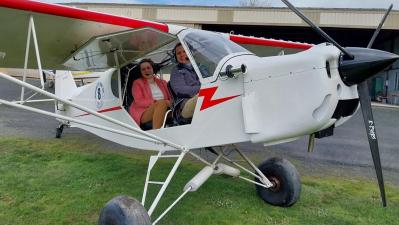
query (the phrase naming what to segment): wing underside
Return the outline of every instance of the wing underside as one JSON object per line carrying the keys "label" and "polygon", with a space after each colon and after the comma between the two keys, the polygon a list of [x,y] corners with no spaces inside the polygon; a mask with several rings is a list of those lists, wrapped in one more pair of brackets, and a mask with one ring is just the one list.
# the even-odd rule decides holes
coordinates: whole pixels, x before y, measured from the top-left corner
{"label": "wing underside", "polygon": [[[175,36],[169,33],[168,25],[148,21],[110,15],[65,6],[26,0],[1,0],[0,5],[0,68],[23,68],[25,56],[30,17],[33,18],[38,43],[42,66],[45,69],[72,70],[85,70],[102,69],[124,65],[129,61],[142,57],[146,54],[175,40]],[[259,56],[274,56],[280,54],[290,54],[299,52],[309,48],[313,45],[307,44],[236,35],[228,35],[229,39],[241,45]],[[33,69],[37,68],[33,39],[31,39],[28,68]]]}
{"label": "wing underside", "polygon": [[[122,31],[128,28],[116,25],[63,17],[45,14],[34,13],[26,11],[4,8],[0,8],[0,51],[4,56],[0,61],[0,67],[13,68],[23,68],[24,64],[25,54],[30,16],[32,16],[34,22],[42,64],[42,67],[46,69],[67,69],[63,64],[66,59],[75,51],[92,37],[105,34]],[[33,47],[33,39],[31,38],[29,61],[28,68],[37,69],[35,51]]]}
{"label": "wing underside", "polygon": [[[144,33],[149,34],[152,38],[153,45],[151,47],[162,45],[164,43],[154,43],[154,37],[162,41],[164,41],[160,34],[168,35],[167,25],[148,21],[116,16],[84,10],[65,6],[24,0],[1,0],[0,5],[0,68],[23,68],[25,56],[28,33],[29,22],[31,17],[33,18],[39,49],[43,69],[53,69],[76,70],[77,66],[71,66],[71,63],[65,64],[72,56],[76,56],[76,52],[80,50],[94,39],[105,35],[119,33],[135,29],[142,29],[146,27],[147,31],[137,32],[131,32],[129,38],[138,40],[144,36]],[[29,61],[28,68],[33,69],[37,68],[33,39],[31,37],[31,42],[29,52]],[[148,49],[142,50],[147,47],[141,47],[142,52],[147,52],[153,49]],[[127,35],[123,35],[118,38],[127,39]],[[112,40],[118,39],[116,35],[113,35]],[[127,48],[125,43],[124,49],[126,54]],[[90,67],[86,68],[79,67],[79,69],[90,69]],[[153,34],[157,31],[157,35]]]}

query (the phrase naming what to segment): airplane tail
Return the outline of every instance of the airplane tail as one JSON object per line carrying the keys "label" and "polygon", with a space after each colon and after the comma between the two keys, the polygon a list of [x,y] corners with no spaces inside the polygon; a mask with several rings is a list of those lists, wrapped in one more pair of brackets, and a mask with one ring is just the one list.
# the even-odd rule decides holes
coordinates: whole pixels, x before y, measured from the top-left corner
{"label": "airplane tail", "polygon": [[55,95],[64,99],[67,99],[71,97],[72,93],[74,93],[77,88],[76,84],[70,71],[56,71],[55,78]]}

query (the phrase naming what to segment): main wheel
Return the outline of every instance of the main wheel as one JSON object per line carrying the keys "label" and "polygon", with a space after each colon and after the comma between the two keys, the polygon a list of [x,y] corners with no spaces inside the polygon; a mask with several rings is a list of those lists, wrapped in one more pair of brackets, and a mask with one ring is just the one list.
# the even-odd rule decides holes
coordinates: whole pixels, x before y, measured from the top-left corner
{"label": "main wheel", "polygon": [[[269,179],[274,186],[270,188],[265,188],[256,184],[257,194],[266,202],[272,205],[284,207],[288,207],[296,203],[299,198],[301,190],[301,186],[300,177],[294,165],[289,162],[288,160],[279,158],[272,158],[265,161],[258,166],[259,170]],[[260,182],[256,177],[255,179],[256,182]]]}
{"label": "main wheel", "polygon": [[101,225],[151,225],[151,221],[149,216],[145,208],[135,199],[128,196],[117,196],[109,201],[101,211],[98,224]]}

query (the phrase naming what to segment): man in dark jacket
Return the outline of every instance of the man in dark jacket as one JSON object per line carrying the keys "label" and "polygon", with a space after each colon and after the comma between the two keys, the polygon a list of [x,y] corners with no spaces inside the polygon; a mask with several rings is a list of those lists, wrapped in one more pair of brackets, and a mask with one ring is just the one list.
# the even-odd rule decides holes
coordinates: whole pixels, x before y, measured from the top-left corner
{"label": "man in dark jacket", "polygon": [[171,75],[170,81],[170,85],[177,98],[178,99],[174,99],[175,102],[179,102],[178,107],[178,115],[183,117],[184,119],[188,119],[192,118],[195,108],[201,84],[197,75],[184,49],[180,43],[175,46],[175,56],[178,63],[172,70]]}

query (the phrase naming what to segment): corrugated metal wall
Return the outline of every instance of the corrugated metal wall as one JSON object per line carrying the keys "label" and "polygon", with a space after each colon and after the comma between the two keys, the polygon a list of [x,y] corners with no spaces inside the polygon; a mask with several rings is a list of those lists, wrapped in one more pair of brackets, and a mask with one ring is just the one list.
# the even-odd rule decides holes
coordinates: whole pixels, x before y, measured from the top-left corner
{"label": "corrugated metal wall", "polygon": [[[147,5],[90,4],[80,4],[74,3],[73,6],[91,10],[134,18],[152,20],[162,22],[168,22],[180,24],[190,24],[193,26],[196,24],[210,24],[265,25],[308,26],[293,13],[286,9],[280,8],[246,8],[224,7],[202,7]],[[320,26],[325,27],[369,28],[372,29],[377,26],[384,13],[384,10],[338,9],[303,9],[302,11]],[[393,11],[387,20],[384,29],[390,29],[399,30],[399,11]]]}

